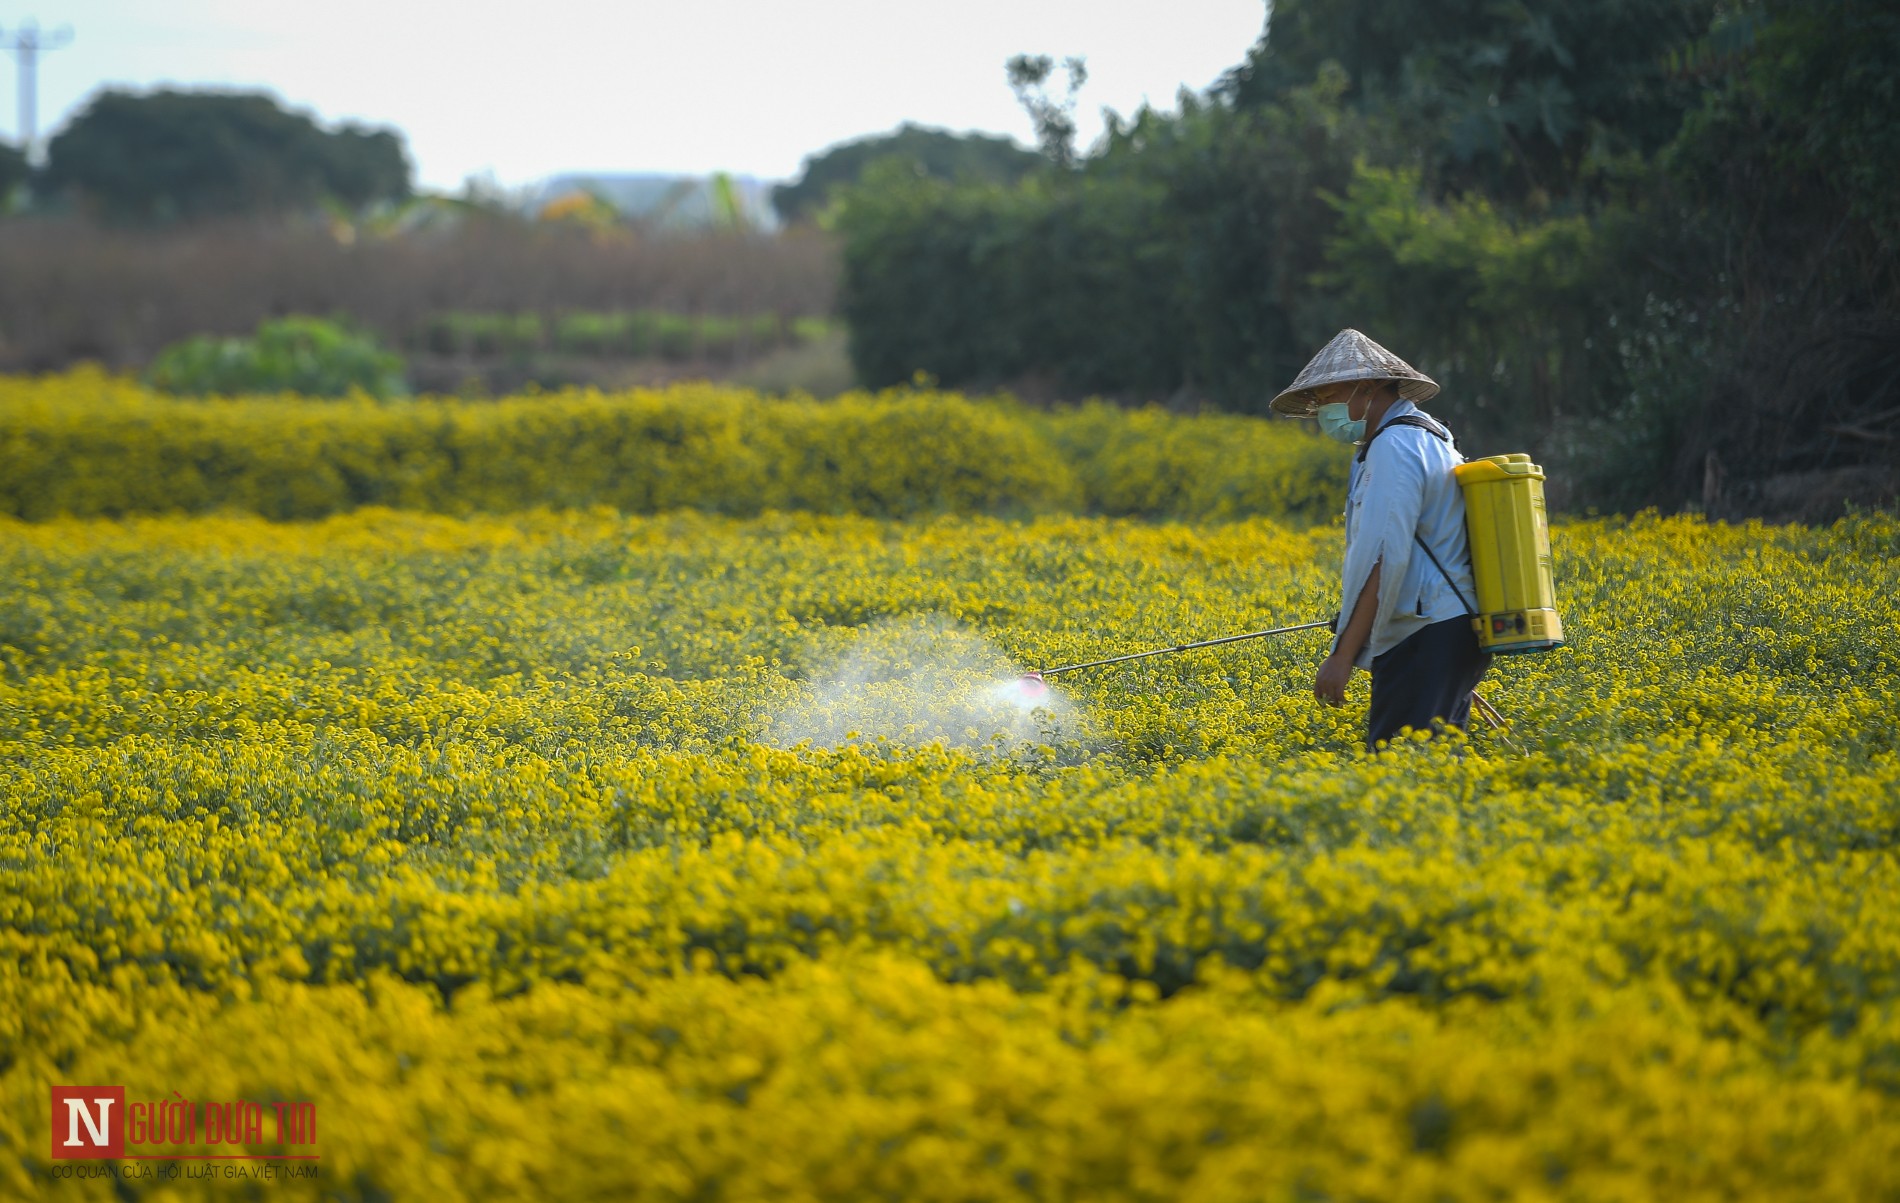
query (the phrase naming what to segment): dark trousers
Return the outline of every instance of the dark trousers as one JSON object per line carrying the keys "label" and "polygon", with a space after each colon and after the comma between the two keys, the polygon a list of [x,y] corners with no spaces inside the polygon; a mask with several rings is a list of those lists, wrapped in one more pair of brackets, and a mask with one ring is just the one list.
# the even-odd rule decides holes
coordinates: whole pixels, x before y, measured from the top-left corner
{"label": "dark trousers", "polygon": [[1472,691],[1487,671],[1493,655],[1481,650],[1469,616],[1427,625],[1373,660],[1367,743],[1370,749],[1397,736],[1403,728],[1431,731],[1437,721],[1464,730],[1469,720]]}

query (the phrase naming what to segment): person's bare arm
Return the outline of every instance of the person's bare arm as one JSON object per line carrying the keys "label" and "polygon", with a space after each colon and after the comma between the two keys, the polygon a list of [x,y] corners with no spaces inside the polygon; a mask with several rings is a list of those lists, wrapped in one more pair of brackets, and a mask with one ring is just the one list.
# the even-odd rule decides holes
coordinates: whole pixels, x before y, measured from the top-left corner
{"label": "person's bare arm", "polygon": [[1319,700],[1335,706],[1343,704],[1345,691],[1355,667],[1354,661],[1368,640],[1377,610],[1382,567],[1382,561],[1374,566],[1365,583],[1334,649],[1322,664],[1316,677],[1314,693]]}

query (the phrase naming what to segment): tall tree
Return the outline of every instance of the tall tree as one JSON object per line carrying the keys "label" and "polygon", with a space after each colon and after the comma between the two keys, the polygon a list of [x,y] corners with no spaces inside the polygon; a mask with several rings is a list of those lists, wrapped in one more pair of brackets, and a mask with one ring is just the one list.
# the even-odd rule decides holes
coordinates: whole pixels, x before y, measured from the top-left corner
{"label": "tall tree", "polygon": [[1053,57],[1045,55],[1016,55],[1006,62],[1006,73],[1012,90],[1035,126],[1040,148],[1045,156],[1059,168],[1072,168],[1077,161],[1076,137],[1078,129],[1074,116],[1079,90],[1088,81],[1085,59],[1073,56],[1065,59],[1063,65],[1068,80],[1066,95],[1059,99],[1054,97],[1049,86],[1055,69]]}
{"label": "tall tree", "polygon": [[1891,66],[1900,52],[1900,13],[1878,0],[1763,0],[1728,12],[1677,61],[1704,81],[1707,96],[1660,159],[1676,210],[1671,236],[1651,258],[1671,271],[1653,290],[1681,307],[1698,306],[1720,340],[1703,390],[1686,399],[1672,463],[1679,488],[1701,480],[1710,509],[1746,510],[1778,491],[1827,489],[1856,476],[1900,490],[1900,194],[1892,187],[1890,164],[1900,149],[1900,93]]}
{"label": "tall tree", "polygon": [[108,89],[97,96],[48,146],[47,181],[55,189],[67,189],[108,218],[126,221],[153,221],[244,213],[269,213],[311,206],[329,197],[355,207],[379,199],[400,199],[410,194],[410,169],[400,137],[393,132],[348,124],[332,133],[302,113],[287,111],[266,94],[160,90],[146,95]]}
{"label": "tall tree", "polygon": [[1425,5],[1400,0],[1274,0],[1267,29],[1244,63],[1228,74],[1220,88],[1242,108],[1265,106],[1313,80],[1324,62],[1337,62],[1348,75],[1347,102],[1411,133],[1428,186],[1439,196],[1476,189],[1496,198],[1560,204],[1581,197],[1596,181],[1595,171],[1623,156],[1652,153],[1670,140],[1702,90],[1697,82],[1665,69],[1665,52],[1702,34],[1722,6],[1719,0],[1447,0]]}

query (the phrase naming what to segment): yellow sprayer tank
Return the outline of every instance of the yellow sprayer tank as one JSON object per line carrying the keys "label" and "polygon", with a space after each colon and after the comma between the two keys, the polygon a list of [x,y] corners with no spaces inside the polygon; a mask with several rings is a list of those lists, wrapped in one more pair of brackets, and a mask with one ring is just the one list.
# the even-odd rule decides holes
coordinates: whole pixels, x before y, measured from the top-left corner
{"label": "yellow sprayer tank", "polygon": [[1524,453],[1478,459],[1458,466],[1454,472],[1463,492],[1479,613],[1473,620],[1483,649],[1497,654],[1548,651],[1564,643],[1562,626],[1556,610],[1542,471]]}

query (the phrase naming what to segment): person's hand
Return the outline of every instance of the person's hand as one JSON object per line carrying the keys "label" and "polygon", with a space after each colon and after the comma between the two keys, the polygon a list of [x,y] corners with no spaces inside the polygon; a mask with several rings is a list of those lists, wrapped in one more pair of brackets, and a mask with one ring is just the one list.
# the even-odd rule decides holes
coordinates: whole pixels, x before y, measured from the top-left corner
{"label": "person's hand", "polygon": [[1345,692],[1355,668],[1350,660],[1338,654],[1328,655],[1320,667],[1315,682],[1314,691],[1316,698],[1327,704],[1335,706],[1343,705]]}

